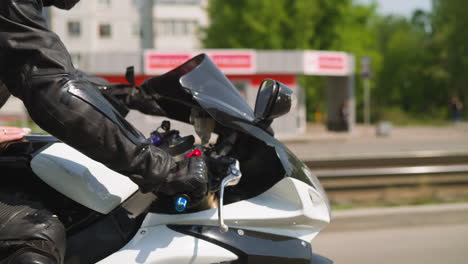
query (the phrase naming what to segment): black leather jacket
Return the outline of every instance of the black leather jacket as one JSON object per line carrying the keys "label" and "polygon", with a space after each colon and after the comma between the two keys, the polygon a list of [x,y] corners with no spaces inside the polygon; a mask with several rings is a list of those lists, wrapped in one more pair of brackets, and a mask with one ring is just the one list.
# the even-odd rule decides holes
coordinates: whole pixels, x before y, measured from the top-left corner
{"label": "black leather jacket", "polygon": [[[70,9],[77,4],[80,0],[42,0],[43,6],[52,6],[52,5],[62,9],[66,9],[68,10]],[[7,100],[10,96],[10,93],[5,85],[1,82],[0,83],[0,108],[5,104]]]}
{"label": "black leather jacket", "polygon": [[4,84],[0,82],[0,108],[5,104],[8,99],[10,95],[10,94],[7,88]]}
{"label": "black leather jacket", "polygon": [[[42,15],[42,4],[53,5],[63,8],[71,8],[78,0],[0,0],[0,81],[5,84],[10,93],[22,100],[33,120],[42,128],[77,150],[115,170],[127,175],[141,187],[143,191],[158,191],[164,183],[167,176],[177,166],[169,154],[147,143],[144,136],[123,118],[117,110],[107,101],[93,84],[81,76],[74,68],[69,54],[57,35],[49,30]],[[4,87],[0,89],[0,98],[6,97],[7,93]]]}
{"label": "black leather jacket", "polygon": [[53,5],[59,8],[68,10],[72,8],[75,4],[79,2],[81,0],[43,0],[43,5],[45,6],[49,6]]}

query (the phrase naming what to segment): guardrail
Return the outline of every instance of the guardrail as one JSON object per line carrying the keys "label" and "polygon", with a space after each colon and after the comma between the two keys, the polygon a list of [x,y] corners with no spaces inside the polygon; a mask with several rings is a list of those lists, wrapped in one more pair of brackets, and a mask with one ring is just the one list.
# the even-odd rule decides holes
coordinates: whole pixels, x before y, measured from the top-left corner
{"label": "guardrail", "polygon": [[384,158],[380,157],[376,158],[345,159],[339,159],[335,160],[331,159],[327,160],[322,159],[320,160],[311,160],[305,161],[306,165],[315,169],[327,169],[350,168],[367,168],[390,167],[416,166],[439,165],[462,164],[468,164],[468,152],[467,154],[449,155],[414,155],[402,157],[388,157]]}
{"label": "guardrail", "polygon": [[453,199],[468,199],[468,155],[430,157],[409,157],[374,159],[314,161],[305,162],[320,179],[322,184],[326,190],[332,203],[360,203],[385,202],[389,201],[394,202],[402,201],[409,202],[417,200],[438,199],[448,200]]}
{"label": "guardrail", "polygon": [[439,166],[420,166],[402,167],[380,168],[351,169],[325,170],[315,170],[316,175],[320,178],[329,177],[373,177],[395,175],[409,175],[432,174],[462,173],[468,173],[468,165],[443,165]]}

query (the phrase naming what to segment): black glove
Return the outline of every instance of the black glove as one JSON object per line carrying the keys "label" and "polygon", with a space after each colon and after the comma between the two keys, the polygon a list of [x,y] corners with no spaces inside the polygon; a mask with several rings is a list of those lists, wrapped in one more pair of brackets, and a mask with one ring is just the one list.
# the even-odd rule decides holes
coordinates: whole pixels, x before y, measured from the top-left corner
{"label": "black glove", "polygon": [[102,85],[94,83],[98,88],[104,97],[118,110],[121,115],[126,116],[130,109],[137,110],[144,114],[148,115],[159,116],[167,116],[166,112],[165,112],[157,102],[155,97],[147,94],[139,87],[132,87],[124,85],[116,84],[110,84]]}
{"label": "black glove", "polygon": [[147,94],[141,87],[136,87],[131,90],[129,94],[125,97],[124,102],[127,107],[131,109],[137,110],[144,114],[151,115],[166,116],[167,114],[165,112],[156,101],[156,98]]}
{"label": "black glove", "polygon": [[74,5],[80,1],[81,0],[43,0],[43,2],[44,6],[48,6],[53,5],[61,9],[65,9],[67,10],[71,9]]}
{"label": "black glove", "polygon": [[205,196],[208,190],[208,172],[206,164],[202,157],[190,157],[178,163],[176,171],[168,175],[165,181],[161,186],[158,191],[160,193],[171,196],[178,194],[185,194],[189,196],[193,205],[202,200]]}

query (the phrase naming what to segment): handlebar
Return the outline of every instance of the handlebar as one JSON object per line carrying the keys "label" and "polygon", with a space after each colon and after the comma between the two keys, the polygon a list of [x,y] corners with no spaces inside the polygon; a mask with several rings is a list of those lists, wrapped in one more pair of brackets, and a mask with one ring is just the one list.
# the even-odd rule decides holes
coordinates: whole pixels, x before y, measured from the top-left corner
{"label": "handlebar", "polygon": [[[221,181],[219,188],[218,213],[219,228],[221,232],[227,232],[229,228],[224,222],[223,214],[224,192],[225,188],[229,186],[237,185],[242,177],[239,161],[230,157],[226,156],[227,152],[221,151],[217,154],[218,158],[214,158],[207,155],[207,161],[212,162],[212,164],[215,169],[214,175],[221,175],[224,177],[215,177],[209,181],[218,183]],[[196,146],[194,149],[194,136],[181,138],[178,131],[170,129],[170,121],[165,121],[157,130],[152,133],[149,142],[158,147],[164,147],[164,141],[168,147],[179,150],[178,146],[181,146],[180,151],[177,151],[178,155],[174,157],[180,159],[189,158],[193,156],[199,157],[203,155],[204,148],[198,149]],[[190,207],[191,199],[187,194],[178,194],[173,201],[173,208],[178,213],[183,213],[186,209]],[[164,132],[157,132],[160,127]],[[233,138],[228,142],[233,144]]]}

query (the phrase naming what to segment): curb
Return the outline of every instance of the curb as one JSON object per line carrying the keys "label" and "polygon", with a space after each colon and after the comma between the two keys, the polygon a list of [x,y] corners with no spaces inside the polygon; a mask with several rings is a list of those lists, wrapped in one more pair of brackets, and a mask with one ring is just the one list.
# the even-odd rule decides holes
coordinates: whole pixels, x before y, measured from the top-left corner
{"label": "curb", "polygon": [[325,230],[325,232],[335,232],[380,229],[396,228],[429,225],[443,225],[464,224],[468,223],[468,203],[461,203],[457,204],[432,205],[416,206],[410,206],[391,208],[382,208],[360,209],[345,211],[332,212],[332,220]]}

